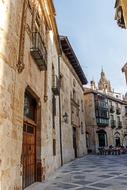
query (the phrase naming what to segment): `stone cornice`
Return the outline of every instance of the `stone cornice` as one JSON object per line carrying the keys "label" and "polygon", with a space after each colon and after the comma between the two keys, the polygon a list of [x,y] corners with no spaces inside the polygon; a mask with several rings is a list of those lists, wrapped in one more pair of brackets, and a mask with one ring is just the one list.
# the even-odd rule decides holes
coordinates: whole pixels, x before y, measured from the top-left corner
{"label": "stone cornice", "polygon": [[65,55],[66,54],[62,53],[62,58],[65,64],[66,64],[70,71],[73,75],[82,89],[84,91],[83,85],[82,84],[80,80],[72,66],[69,62],[69,61]]}
{"label": "stone cornice", "polygon": [[59,40],[59,35],[56,21],[55,17],[56,15],[54,5],[52,0],[37,0],[40,2],[41,8],[44,14],[46,21],[48,25],[49,30],[52,30],[54,33],[54,38],[58,54],[61,54],[61,50]]}

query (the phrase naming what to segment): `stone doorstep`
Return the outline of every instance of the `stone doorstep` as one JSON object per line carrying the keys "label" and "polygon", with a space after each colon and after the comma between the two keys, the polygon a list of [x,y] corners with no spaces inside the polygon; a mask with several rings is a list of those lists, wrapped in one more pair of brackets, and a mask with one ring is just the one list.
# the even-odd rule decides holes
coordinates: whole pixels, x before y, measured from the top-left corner
{"label": "stone doorstep", "polygon": [[41,190],[45,188],[50,184],[48,183],[34,182],[36,183],[34,183],[31,185],[25,188],[24,190]]}

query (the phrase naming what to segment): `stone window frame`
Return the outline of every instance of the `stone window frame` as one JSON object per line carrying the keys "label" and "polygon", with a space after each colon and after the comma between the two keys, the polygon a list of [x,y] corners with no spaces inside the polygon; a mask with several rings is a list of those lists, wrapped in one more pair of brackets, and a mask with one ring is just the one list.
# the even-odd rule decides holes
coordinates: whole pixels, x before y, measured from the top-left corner
{"label": "stone window frame", "polygon": [[81,124],[81,134],[84,134],[84,126],[82,121]]}
{"label": "stone window frame", "polygon": [[53,156],[56,156],[56,139],[53,139]]}

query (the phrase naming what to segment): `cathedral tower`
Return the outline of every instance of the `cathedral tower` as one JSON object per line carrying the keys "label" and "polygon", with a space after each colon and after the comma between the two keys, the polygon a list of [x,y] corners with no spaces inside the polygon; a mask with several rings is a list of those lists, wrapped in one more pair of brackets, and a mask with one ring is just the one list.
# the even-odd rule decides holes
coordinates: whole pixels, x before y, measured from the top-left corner
{"label": "cathedral tower", "polygon": [[109,80],[107,80],[105,73],[103,70],[103,68],[101,72],[101,77],[98,84],[98,89],[101,90],[105,91],[106,92],[111,92],[111,85]]}

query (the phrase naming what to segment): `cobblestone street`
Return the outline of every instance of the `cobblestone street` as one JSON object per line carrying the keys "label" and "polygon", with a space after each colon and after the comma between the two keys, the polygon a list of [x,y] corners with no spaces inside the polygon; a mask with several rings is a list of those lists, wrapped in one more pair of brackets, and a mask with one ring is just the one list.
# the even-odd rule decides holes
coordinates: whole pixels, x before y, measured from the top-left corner
{"label": "cobblestone street", "polygon": [[113,156],[98,156],[90,155],[76,160],[70,163],[65,165],[56,172],[52,178],[51,176],[49,180],[44,183],[37,183],[26,189],[29,190],[66,190],[64,189],[71,190],[127,190],[127,155]]}

